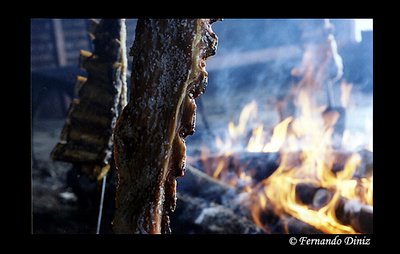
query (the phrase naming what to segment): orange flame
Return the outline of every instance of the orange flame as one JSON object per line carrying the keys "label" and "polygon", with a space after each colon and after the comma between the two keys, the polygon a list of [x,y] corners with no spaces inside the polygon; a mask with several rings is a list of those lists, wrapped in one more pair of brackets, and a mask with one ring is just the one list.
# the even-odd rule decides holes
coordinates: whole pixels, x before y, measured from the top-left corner
{"label": "orange flame", "polygon": [[[339,117],[339,112],[325,112],[326,106],[319,106],[312,96],[316,88],[320,87],[326,82],[330,82],[327,72],[333,57],[338,57],[333,39],[329,37],[326,44],[316,49],[306,51],[300,67],[292,70],[292,75],[303,76],[292,92],[295,96],[295,103],[299,110],[299,115],[288,117],[276,125],[271,134],[269,129],[257,122],[257,103],[253,101],[245,106],[240,114],[239,123],[228,122],[228,139],[216,138],[216,145],[224,156],[220,157],[211,175],[222,180],[225,173],[229,170],[228,163],[224,160],[236,150],[246,150],[250,152],[280,152],[280,164],[277,170],[270,176],[255,186],[247,185],[243,190],[250,193],[252,204],[250,213],[255,224],[266,229],[261,217],[266,210],[271,210],[282,219],[292,216],[308,224],[325,233],[357,233],[351,226],[342,224],[336,217],[335,209],[340,199],[345,198],[369,205],[373,205],[373,177],[354,178],[355,173],[362,160],[358,153],[353,153],[343,161],[336,154],[332,147],[332,138],[335,124]],[[308,184],[326,192],[328,199],[318,207],[303,203],[299,200],[296,188],[300,184]],[[341,82],[341,106],[348,107],[352,86],[345,82]],[[240,167],[237,171],[237,179],[229,184],[237,184],[240,180],[251,182],[251,178]],[[353,137],[347,129],[343,135],[343,141],[350,143]],[[342,169],[334,171],[334,164],[342,162]],[[339,65],[335,81],[341,74],[341,69]],[[372,152],[372,139],[367,147]],[[369,131],[372,137],[372,129]]]}
{"label": "orange flame", "polygon": [[[283,218],[289,215],[311,225],[325,233],[357,233],[351,226],[342,224],[337,219],[335,213],[336,204],[341,197],[359,201],[365,204],[372,205],[372,177],[357,179],[352,178],[361,160],[357,152],[348,157],[342,170],[336,173],[332,171],[333,165],[338,159],[331,147],[333,127],[337,119],[338,115],[323,116],[324,107],[317,107],[306,91],[300,91],[296,102],[301,108],[299,117],[288,117],[276,125],[272,132],[272,136],[268,140],[269,134],[263,125],[258,125],[252,129],[250,138],[244,148],[250,152],[280,152],[281,156],[280,166],[271,176],[261,182],[261,186],[245,186],[244,191],[250,192],[254,197],[250,213],[255,224],[265,228],[261,220],[261,217],[266,208],[272,210]],[[233,153],[228,151],[245,139],[250,121],[257,117],[257,105],[254,101],[244,107],[242,111],[237,126],[231,121],[228,126],[229,138],[225,140],[217,138],[216,143],[218,147],[225,149],[224,156],[220,157],[212,174],[216,178],[222,179],[221,175],[229,169],[225,159]],[[296,186],[301,183],[308,183],[322,188],[331,194],[331,198],[321,207],[317,209],[302,203],[297,199]],[[228,183],[236,184],[241,180],[251,181],[251,177],[242,171],[238,171],[237,180]],[[296,155],[299,163],[294,163]]]}
{"label": "orange flame", "polygon": [[[356,233],[352,227],[346,225],[342,225],[336,218],[335,213],[335,205],[340,197],[344,197],[352,199],[358,198],[361,202],[370,204],[372,200],[372,181],[365,179],[361,181],[362,191],[357,191],[358,182],[352,179],[358,164],[360,163],[360,156],[354,153],[347,161],[342,171],[338,172],[334,174],[331,169],[334,162],[331,147],[331,140],[332,128],[324,126],[324,122],[322,118],[320,110],[312,104],[306,93],[299,93],[299,101],[302,106],[301,115],[295,119],[284,119],[292,122],[290,132],[284,131],[274,133],[281,136],[272,138],[287,140],[285,144],[281,149],[281,163],[278,169],[268,178],[263,181],[264,188],[262,193],[255,193],[262,198],[265,194],[267,199],[272,206],[276,214],[288,214],[300,220],[309,224],[326,233]],[[296,195],[296,186],[300,183],[309,183],[334,192],[333,196],[326,205],[317,210],[299,202]],[[287,151],[300,151],[301,164],[295,167],[290,161],[293,154]],[[258,224],[257,213],[253,212],[253,218]],[[257,204],[254,209],[259,211],[259,207]]]}

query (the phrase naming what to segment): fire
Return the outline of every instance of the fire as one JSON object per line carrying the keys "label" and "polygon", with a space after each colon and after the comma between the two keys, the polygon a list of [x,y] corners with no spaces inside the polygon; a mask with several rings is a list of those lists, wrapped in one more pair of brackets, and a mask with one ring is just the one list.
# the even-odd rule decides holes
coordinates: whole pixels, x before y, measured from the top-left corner
{"label": "fire", "polygon": [[[330,116],[324,115],[325,107],[318,107],[306,91],[300,91],[296,100],[300,110],[299,116],[286,118],[274,127],[271,136],[263,124],[258,124],[252,128],[250,138],[243,143],[251,122],[257,117],[257,104],[253,101],[245,106],[241,112],[238,125],[230,121],[228,128],[229,137],[224,140],[220,138],[216,139],[216,145],[224,151],[217,161],[214,167],[213,177],[223,180],[229,169],[226,158],[241,147],[249,152],[280,152],[280,164],[277,170],[270,176],[257,185],[246,185],[244,191],[249,192],[254,197],[251,209],[251,215],[255,224],[268,230],[262,222],[261,217],[267,208],[283,218],[288,215],[296,218],[308,224],[325,233],[357,233],[351,226],[341,224],[336,217],[335,208],[340,198],[345,198],[351,200],[356,200],[364,204],[372,205],[373,177],[356,179],[352,178],[361,162],[361,158],[358,153],[354,153],[344,159],[340,157],[332,147],[332,139],[333,127],[338,117],[335,111]],[[301,184],[309,184],[320,189],[322,193],[329,197],[326,203],[317,208],[300,202],[295,188]],[[241,178],[251,183],[250,177],[242,171],[236,169],[237,179],[226,181],[232,185],[237,185]],[[342,170],[334,172],[333,167],[338,161],[345,160]],[[343,137],[348,139],[352,137]]]}
{"label": "fire", "polygon": [[285,141],[287,129],[290,123],[294,119],[291,117],[289,117],[284,120],[278,124],[276,126],[273,131],[272,137],[270,141],[266,144],[266,134],[263,129],[263,124],[253,129],[253,133],[248,143],[246,150],[250,152],[278,152]]}
{"label": "fire", "polygon": [[[354,141],[355,135],[346,129],[340,136],[339,148],[344,151],[338,151],[337,138],[335,124],[340,122],[340,113],[338,105],[334,105],[333,83],[338,81],[343,73],[342,61],[338,54],[334,39],[331,34],[324,43],[318,47],[310,45],[311,50],[306,50],[300,67],[292,70],[292,75],[302,78],[291,92],[292,98],[298,112],[282,120],[271,130],[258,121],[258,104],[254,100],[245,106],[240,114],[238,123],[229,122],[227,129],[227,135],[223,138],[217,137],[216,146],[220,151],[218,159],[214,160],[214,165],[203,164],[207,172],[209,165],[214,170],[210,175],[235,186],[241,184],[245,186],[242,190],[250,194],[252,204],[250,208],[250,213],[254,223],[269,232],[268,225],[264,224],[262,216],[271,212],[283,221],[290,216],[308,224],[325,233],[336,233],[352,234],[358,232],[350,225],[345,225],[337,218],[336,211],[338,204],[344,200],[354,200],[367,205],[373,205],[373,175],[356,174],[363,160],[358,152],[349,153],[355,150],[351,145]],[[253,181],[240,165],[235,164],[236,177],[232,177],[229,162],[236,151],[245,151],[253,153],[280,153],[279,167],[269,176],[260,182]],[[340,103],[342,109],[349,106],[352,86],[344,81],[340,85],[341,92]],[[328,106],[321,105],[316,98],[316,91],[323,86],[328,92]],[[311,190],[311,204],[301,200],[302,186]],[[364,147],[372,152],[372,138]],[[372,130],[370,126],[367,130],[367,136],[372,137]],[[337,70],[335,76],[328,74],[333,70]],[[367,127],[372,120],[368,118]],[[361,140],[366,140],[363,135]],[[281,110],[283,104],[279,104]]]}
{"label": "fire", "polygon": [[219,178],[218,177],[224,168],[224,164],[225,164],[223,160],[220,160],[218,163],[216,168],[213,174],[214,179],[215,178]]}
{"label": "fire", "polygon": [[231,139],[236,140],[248,129],[246,127],[250,119],[254,119],[257,113],[257,104],[254,100],[244,107],[240,115],[239,122],[238,126],[231,122],[228,125],[228,131],[231,138]]}
{"label": "fire", "polygon": [[[307,223],[324,232],[331,233],[356,233],[351,227],[342,225],[336,220],[334,210],[337,200],[340,196],[341,190],[340,186],[342,182],[350,179],[354,173],[358,162],[357,156],[351,156],[343,170],[335,176],[330,169],[331,163],[325,159],[331,157],[330,142],[330,137],[332,133],[332,129],[325,126],[322,117],[317,117],[322,113],[318,108],[313,106],[311,101],[306,93],[300,93],[298,98],[300,106],[302,105],[301,115],[292,121],[290,132],[280,132],[276,139],[286,139],[287,143],[281,150],[282,161],[279,167],[272,176],[266,179],[263,183],[264,192],[267,199],[273,204],[273,208],[277,214],[288,214]],[[324,206],[317,211],[304,204],[299,203],[296,194],[296,186],[300,183],[309,183],[328,190],[336,190],[331,200]],[[287,151],[299,150],[301,160],[301,164],[294,167],[288,161],[292,155]]]}

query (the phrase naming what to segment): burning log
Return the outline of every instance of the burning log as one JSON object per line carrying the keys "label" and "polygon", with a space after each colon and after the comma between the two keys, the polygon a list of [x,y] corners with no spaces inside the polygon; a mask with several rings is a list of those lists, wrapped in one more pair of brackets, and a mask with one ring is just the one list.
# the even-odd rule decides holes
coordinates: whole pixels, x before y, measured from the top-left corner
{"label": "burning log", "polygon": [[246,152],[240,154],[239,159],[241,164],[246,166],[245,172],[251,176],[257,181],[261,181],[267,178],[275,172],[279,165],[279,153],[258,153]]}
{"label": "burning log", "polygon": [[[203,169],[206,171],[210,168],[215,169],[218,162],[223,161],[229,171],[234,171],[238,168],[243,171],[252,178],[255,182],[259,182],[267,178],[274,173],[279,166],[280,162],[280,154],[272,152],[265,153],[259,152],[242,152],[240,153],[234,153],[230,155],[211,156],[204,159],[200,159],[193,163],[196,168]],[[361,163],[357,168],[354,177],[357,178],[361,178],[371,176],[373,169],[373,153],[366,150],[362,150],[357,153],[362,157]],[[345,164],[352,154],[351,152],[333,151],[333,159],[334,163],[332,166],[332,171],[337,172],[343,170]],[[300,152],[293,152],[287,156],[290,160],[288,167],[292,166],[294,167],[300,165],[302,156]]]}
{"label": "burning log", "polygon": [[[235,225],[224,225],[228,227],[224,229],[218,227],[214,228],[215,223],[219,223],[224,224],[226,220],[232,219],[235,223],[239,221],[243,221],[250,225],[245,221],[250,221],[251,216],[250,205],[242,202],[243,199],[250,200],[250,193],[239,193],[240,189],[226,185],[221,182],[214,179],[195,168],[190,165],[187,165],[184,177],[178,180],[177,190],[178,192],[178,197],[176,214],[171,218],[172,224],[179,230],[184,231],[188,228],[192,229],[194,233],[244,233],[243,230],[253,232],[254,224],[249,228],[245,226],[241,229]],[[322,232],[309,225],[294,218],[288,217],[284,220],[275,221],[275,226],[272,226],[273,222],[277,217],[272,209],[266,208],[263,212],[263,217],[268,221],[269,227],[274,228],[270,232],[277,233],[320,233]],[[196,224],[196,220],[200,214],[200,211],[206,209],[210,212],[209,220],[201,221],[200,226]],[[218,211],[222,213],[221,218],[212,216],[212,213]],[[298,189],[312,189],[312,186],[303,186]],[[236,217],[230,217],[233,211]],[[304,196],[311,194],[303,193]],[[221,221],[213,222],[214,219]],[[233,227],[237,229],[232,231]]]}
{"label": "burning log", "polygon": [[[362,204],[355,200],[349,200],[341,197],[337,203],[335,209],[335,214],[337,219],[343,224],[352,226],[357,232],[364,233],[372,233],[373,227],[373,210],[372,206]],[[330,191],[320,187],[309,184],[298,184],[296,187],[296,196],[298,200],[305,204],[309,205],[314,208],[318,209],[326,205],[331,199],[333,195]]]}
{"label": "burning log", "polygon": [[325,189],[324,188],[307,183],[301,183],[296,185],[295,189],[296,193],[296,198],[302,203],[310,206],[316,209],[318,209],[322,207],[327,204],[332,197],[332,193]]}
{"label": "burning log", "polygon": [[368,205],[361,204],[360,202],[353,200],[349,200],[341,198],[338,203],[336,209],[336,216],[339,221],[346,225],[351,225],[357,232],[364,233],[373,234],[373,207]]}
{"label": "burning log", "polygon": [[201,197],[209,202],[214,202],[222,205],[224,199],[238,195],[238,190],[235,188],[213,178],[207,175],[199,170],[187,164],[185,172],[185,177],[178,179],[177,190],[178,192],[183,194],[190,195],[194,197]]}
{"label": "burning log", "polygon": [[175,210],[176,200],[176,178],[184,175],[185,159],[185,149],[184,138],[194,132],[195,120],[195,99],[205,91],[207,80],[207,73],[205,69],[205,60],[216,53],[217,37],[211,29],[211,23],[216,20],[202,19],[164,19],[160,20],[144,19],[139,19],[137,23],[135,41],[131,50],[133,60],[131,81],[132,85],[130,100],[117,122],[114,134],[114,141],[115,161],[119,180],[116,197],[116,211],[113,223],[115,233],[170,233],[169,222],[169,215]]}
{"label": "burning log", "polygon": [[[295,188],[297,201],[307,205],[312,209],[317,210],[327,205],[333,196],[332,191],[310,183],[299,183]],[[357,206],[344,209],[340,206],[335,210],[338,215],[338,220],[343,224],[352,226],[356,232],[372,232],[372,226],[370,218],[372,217],[372,211],[371,207],[362,205],[364,209],[358,209]],[[263,155],[271,156],[271,153],[237,153],[229,156],[210,157],[197,162],[196,164],[202,166],[212,166],[217,161],[225,160],[227,165],[228,170],[235,169],[238,164],[244,164],[244,172],[250,172],[243,161],[248,161],[252,162],[251,158],[263,158]],[[363,150],[358,153],[362,158],[361,162],[353,176],[353,179],[364,178],[372,173],[372,152]],[[276,223],[276,216],[273,210],[265,208],[259,214],[267,227],[278,229],[269,230],[270,232],[279,231],[283,224]],[[342,170],[345,164],[352,155],[352,153],[336,151],[333,155],[334,167],[334,174]],[[319,232],[317,229],[303,222],[299,222],[290,218],[287,223],[287,228],[282,232],[303,232],[296,229],[304,228],[304,224],[308,225],[308,228],[303,229],[308,232]],[[247,214],[247,217],[250,217],[248,212],[251,208],[251,204],[244,208],[237,209],[237,198],[225,198],[224,205],[228,205],[234,211],[238,210],[243,214]],[[272,153],[275,160],[275,165],[271,168],[265,170],[261,167],[252,167],[261,172],[274,172],[279,162],[278,154]],[[300,153],[294,153],[288,156],[292,160],[286,163],[298,167],[297,163],[301,163],[300,158]],[[243,212],[241,211],[248,209],[248,211]],[[343,197],[340,199],[343,201]]]}
{"label": "burning log", "polygon": [[354,175],[355,178],[363,178],[372,176],[373,172],[373,154],[372,152],[365,149],[364,149],[359,152],[359,154],[362,158],[362,162],[361,164],[357,169]]}
{"label": "burning log", "polygon": [[238,215],[231,210],[225,207],[208,201],[202,198],[195,197],[188,195],[178,193],[178,197],[176,210],[171,219],[172,223],[172,227],[177,233],[186,232],[191,228],[191,233],[202,233],[225,234],[261,234],[262,230],[255,226],[253,222],[246,218]]}
{"label": "burning log", "polygon": [[[220,205],[226,209],[235,213],[237,217],[251,219],[251,204],[242,203],[243,199],[250,200],[250,193],[240,193],[239,189],[224,184],[203,173],[189,164],[186,169],[185,176],[178,181],[178,195],[184,196],[184,200],[178,201],[177,215],[172,218],[173,226],[182,232],[188,228],[192,229],[194,233],[218,233],[218,231],[207,231],[211,221],[199,226],[195,222],[200,213],[197,209],[201,210],[206,208],[214,211],[212,207]],[[352,226],[357,232],[366,233],[372,233],[372,207],[341,198],[336,209],[336,214],[339,221],[344,224]],[[262,221],[266,224],[267,232],[296,234],[305,233],[315,234],[322,233],[321,231],[308,224],[288,215],[281,216],[280,220],[271,207],[266,207],[261,213]],[[326,205],[334,195],[328,190],[315,185],[303,183],[296,185],[296,196],[299,202],[306,204],[315,209],[319,209]]]}
{"label": "burning log", "polygon": [[197,160],[194,164],[194,166],[201,169],[205,169],[209,167],[213,168],[218,162],[223,161],[225,162],[228,169],[233,171],[235,169],[240,167],[240,169],[257,181],[261,181],[266,178],[270,176],[279,166],[279,153],[259,153],[243,152],[241,153],[235,153],[227,156],[223,155],[217,156],[211,156],[204,159]]}

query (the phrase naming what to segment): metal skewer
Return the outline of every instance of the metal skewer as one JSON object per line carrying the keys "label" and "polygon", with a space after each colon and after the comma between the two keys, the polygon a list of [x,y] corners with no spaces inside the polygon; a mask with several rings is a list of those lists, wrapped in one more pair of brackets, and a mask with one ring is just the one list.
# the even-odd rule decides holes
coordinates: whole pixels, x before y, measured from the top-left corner
{"label": "metal skewer", "polygon": [[100,201],[98,217],[96,232],[96,234],[99,234],[101,225],[102,215],[103,206],[106,183],[107,174],[103,176],[102,183],[102,187]]}

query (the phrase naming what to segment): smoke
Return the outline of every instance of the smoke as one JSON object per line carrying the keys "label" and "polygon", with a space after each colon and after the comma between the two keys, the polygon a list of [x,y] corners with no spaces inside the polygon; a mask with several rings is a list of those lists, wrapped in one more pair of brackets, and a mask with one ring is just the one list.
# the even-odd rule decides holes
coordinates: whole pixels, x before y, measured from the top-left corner
{"label": "smoke", "polygon": [[[277,122],[275,104],[286,96],[292,84],[291,70],[300,64],[303,52],[300,42],[301,38],[301,29],[299,20],[271,19],[226,19],[221,22],[213,23],[213,29],[219,37],[219,42],[216,56],[207,62],[207,69],[209,73],[209,83],[206,93],[201,97],[211,128],[215,130],[224,129],[230,120],[237,120],[242,107],[253,100],[257,101],[260,111],[273,118],[272,121]],[[198,127],[199,133],[203,125],[198,120]]]}
{"label": "smoke", "polygon": [[[209,74],[209,80],[206,93],[200,97],[204,106],[204,112],[197,112],[205,115],[210,127],[216,134],[223,133],[229,121],[237,121],[242,107],[253,100],[257,101],[259,116],[274,126],[279,120],[276,108],[277,102],[283,100],[296,82],[291,72],[294,68],[300,65],[305,49],[305,43],[318,43],[325,38],[323,34],[324,20],[282,19],[225,19],[221,22],[213,23],[213,29],[219,38],[217,54],[207,62],[207,70]],[[346,122],[346,127],[364,133],[372,129],[372,39],[359,43],[355,41],[354,24],[353,20],[331,20],[334,26],[333,31],[337,42],[338,52],[343,59],[344,71],[344,80],[353,84],[353,92],[347,118],[354,117]],[[205,139],[204,124],[201,117],[198,117],[196,134],[199,139]],[[335,89],[336,94],[341,90],[338,84]],[[358,110],[363,113],[357,115]],[[320,92],[325,96],[325,91]]]}

